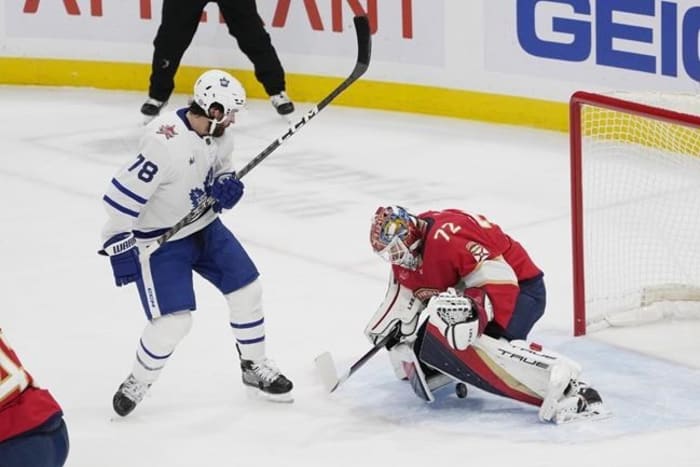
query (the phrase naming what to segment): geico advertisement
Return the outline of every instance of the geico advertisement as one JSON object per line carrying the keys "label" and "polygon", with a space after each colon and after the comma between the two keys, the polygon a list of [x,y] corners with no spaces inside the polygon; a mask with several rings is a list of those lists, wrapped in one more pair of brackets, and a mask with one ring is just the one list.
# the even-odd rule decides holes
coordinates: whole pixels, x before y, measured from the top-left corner
{"label": "geico advertisement", "polygon": [[509,0],[486,2],[486,23],[485,28],[486,68],[490,71],[502,71],[588,83],[609,88],[697,91],[700,80],[700,7],[697,0]]}
{"label": "geico advertisement", "polygon": [[[444,35],[445,9],[444,0],[262,0],[257,2],[260,15],[279,53],[318,56],[345,56],[356,48],[353,31],[353,15],[366,13],[369,17],[374,40],[373,58],[388,62],[440,66],[444,64]],[[56,40],[102,42],[126,44],[132,43],[151,44],[160,21],[162,0],[1,0],[5,35],[15,47],[22,47],[21,39],[28,39],[26,46],[30,48],[36,39],[47,39],[40,50],[43,57],[49,49],[60,56],[63,50],[56,50]],[[211,2],[204,11],[192,46],[224,49],[237,46],[230,35],[216,3]],[[81,51],[74,46],[66,47],[65,53],[71,58]],[[12,48],[0,47],[6,53],[13,53]],[[28,50],[18,50],[14,53],[26,53]]]}

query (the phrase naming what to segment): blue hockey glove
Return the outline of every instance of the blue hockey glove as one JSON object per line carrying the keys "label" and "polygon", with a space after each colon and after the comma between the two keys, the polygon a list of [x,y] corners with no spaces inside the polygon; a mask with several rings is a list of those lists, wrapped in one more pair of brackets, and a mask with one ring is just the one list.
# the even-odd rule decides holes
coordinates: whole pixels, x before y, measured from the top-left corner
{"label": "blue hockey glove", "polygon": [[141,268],[139,260],[139,254],[133,232],[117,234],[108,240],[104,245],[104,251],[109,257],[115,280],[116,286],[122,286],[135,281],[141,278]]}
{"label": "blue hockey glove", "polygon": [[216,201],[213,206],[214,211],[219,213],[224,209],[231,209],[242,197],[244,189],[243,183],[235,177],[235,173],[225,173],[217,176],[211,188],[211,195]]}

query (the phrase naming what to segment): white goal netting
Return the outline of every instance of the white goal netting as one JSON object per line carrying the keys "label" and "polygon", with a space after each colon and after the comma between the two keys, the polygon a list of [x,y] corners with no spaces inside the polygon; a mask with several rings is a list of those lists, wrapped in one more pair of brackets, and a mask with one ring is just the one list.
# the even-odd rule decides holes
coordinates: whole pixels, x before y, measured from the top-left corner
{"label": "white goal netting", "polygon": [[700,316],[700,118],[675,121],[664,109],[700,116],[700,99],[696,96],[615,94],[610,97],[657,107],[659,112],[624,103],[618,107],[588,102],[582,106],[580,118],[580,136],[581,186],[571,188],[579,191],[582,201],[581,219],[586,330],[593,330],[602,325],[627,325],[644,323],[666,317],[684,318]]}

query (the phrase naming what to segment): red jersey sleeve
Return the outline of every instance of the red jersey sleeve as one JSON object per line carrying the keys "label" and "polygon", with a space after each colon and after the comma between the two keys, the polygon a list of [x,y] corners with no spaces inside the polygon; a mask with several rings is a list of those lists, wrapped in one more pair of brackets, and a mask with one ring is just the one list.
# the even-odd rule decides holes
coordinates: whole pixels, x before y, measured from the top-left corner
{"label": "red jersey sleeve", "polygon": [[0,442],[31,430],[41,425],[55,414],[61,412],[61,408],[48,391],[34,387],[32,377],[22,366],[15,352],[11,349],[0,330]]}

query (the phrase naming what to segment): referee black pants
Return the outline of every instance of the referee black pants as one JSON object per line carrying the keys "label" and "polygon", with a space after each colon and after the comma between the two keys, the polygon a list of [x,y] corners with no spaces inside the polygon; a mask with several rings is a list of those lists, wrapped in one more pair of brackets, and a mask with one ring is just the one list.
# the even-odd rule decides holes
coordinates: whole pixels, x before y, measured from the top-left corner
{"label": "referee black pants", "polygon": [[162,19],[155,38],[149,92],[149,96],[160,101],[167,101],[174,88],[174,78],[182,57],[189,46],[195,34],[204,8],[211,1],[216,1],[230,33],[236,40],[240,49],[253,64],[256,78],[263,86],[268,95],[277,94],[285,89],[285,80],[284,71],[277,54],[257,10],[255,0],[163,0],[162,9]]}

